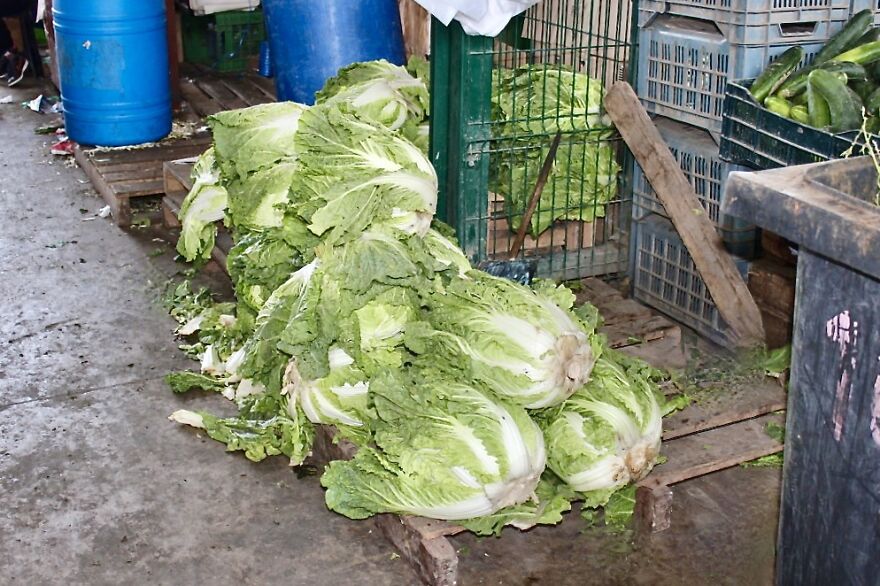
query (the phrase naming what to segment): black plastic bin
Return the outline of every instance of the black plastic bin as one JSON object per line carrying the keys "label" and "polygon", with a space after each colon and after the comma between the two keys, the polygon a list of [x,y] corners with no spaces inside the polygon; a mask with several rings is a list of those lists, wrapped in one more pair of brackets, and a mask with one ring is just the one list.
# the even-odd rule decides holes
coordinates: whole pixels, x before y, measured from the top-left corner
{"label": "black plastic bin", "polygon": [[724,211],[799,243],[791,381],[788,402],[782,502],[777,557],[777,584],[786,586],[823,585],[874,585],[880,583],[880,208],[873,202],[877,189],[877,173],[870,159],[865,157],[748,173],[731,173]]}

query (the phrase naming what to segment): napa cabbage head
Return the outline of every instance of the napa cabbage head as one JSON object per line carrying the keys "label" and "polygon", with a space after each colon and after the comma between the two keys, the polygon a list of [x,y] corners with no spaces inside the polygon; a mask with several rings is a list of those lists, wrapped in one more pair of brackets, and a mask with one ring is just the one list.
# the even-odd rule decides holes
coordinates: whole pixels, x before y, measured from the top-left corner
{"label": "napa cabbage head", "polygon": [[467,381],[444,377],[439,372],[412,369],[405,371],[384,373],[371,380],[370,389],[377,415],[372,424],[374,442],[370,445],[362,446],[353,460],[332,462],[320,480],[327,489],[325,497],[328,508],[351,518],[358,519],[385,512],[418,515],[437,519],[458,520],[482,516],[532,499],[545,463],[544,445],[540,430],[523,409],[496,398],[488,390]]}
{"label": "napa cabbage head", "polygon": [[[328,246],[356,238],[372,225],[402,218],[399,226],[410,226],[411,233],[424,235],[436,210],[438,178],[428,158],[413,144],[390,130],[363,121],[330,103],[315,106],[303,114],[295,138],[299,166],[292,185],[293,199],[290,206]],[[409,212],[416,217],[405,217]]]}
{"label": "napa cabbage head", "polygon": [[285,371],[283,392],[290,398],[288,408],[294,417],[293,409],[300,408],[311,423],[334,425],[343,430],[350,428],[363,428],[370,417],[368,402],[369,380],[356,364],[354,358],[338,347],[331,347],[328,353],[329,371],[327,375],[318,379],[304,379],[298,370],[296,358],[291,358]]}
{"label": "napa cabbage head", "polygon": [[228,180],[246,180],[249,174],[262,169],[269,169],[282,159],[294,158],[296,154],[296,146],[294,141],[301,115],[309,107],[291,102],[275,102],[221,112],[208,117],[208,123],[212,130],[217,159],[224,174]]}
{"label": "napa cabbage head", "polygon": [[425,324],[415,324],[407,331],[407,344],[414,352],[434,355],[438,361],[447,363],[454,369],[469,366],[469,375],[486,384],[495,392],[506,399],[529,408],[543,408],[561,403],[586,382],[601,351],[601,346],[591,324],[582,321],[566,307],[557,304],[565,295],[551,295],[478,271],[472,271],[466,279],[454,278],[445,288],[429,290],[425,295]]}
{"label": "napa cabbage head", "polygon": [[651,470],[659,455],[662,429],[662,411],[656,386],[637,369],[627,366],[634,360],[607,350],[596,364],[589,382],[561,405],[540,414],[537,418],[544,433],[548,452],[548,467],[575,490],[585,494],[589,506],[603,505],[613,492],[632,482],[640,480]]}

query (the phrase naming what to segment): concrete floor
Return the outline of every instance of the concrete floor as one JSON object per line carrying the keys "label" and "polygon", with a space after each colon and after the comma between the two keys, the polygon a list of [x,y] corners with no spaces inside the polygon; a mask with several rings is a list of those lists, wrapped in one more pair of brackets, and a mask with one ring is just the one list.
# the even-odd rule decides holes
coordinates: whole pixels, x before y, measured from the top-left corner
{"label": "concrete floor", "polygon": [[[242,584],[349,585],[416,584],[414,574],[367,522],[354,522],[326,511],[317,477],[299,478],[280,458],[254,465],[238,454],[226,454],[221,446],[165,419],[177,408],[229,409],[224,399],[203,395],[173,396],[162,381],[164,373],[194,365],[177,349],[171,333],[175,325],[158,303],[160,286],[175,269],[169,247],[154,241],[150,231],[121,232],[109,219],[90,219],[103,205],[79,170],[48,154],[49,140],[32,132],[48,120],[17,105],[40,92],[29,86],[9,92],[16,103],[0,106],[0,294],[3,300],[0,339],[0,584]],[[676,491],[673,528],[636,548],[624,537],[589,529],[573,514],[561,526],[522,533],[509,529],[501,539],[460,536],[452,540],[460,551],[462,584],[771,584],[779,470],[737,468],[680,485]]]}

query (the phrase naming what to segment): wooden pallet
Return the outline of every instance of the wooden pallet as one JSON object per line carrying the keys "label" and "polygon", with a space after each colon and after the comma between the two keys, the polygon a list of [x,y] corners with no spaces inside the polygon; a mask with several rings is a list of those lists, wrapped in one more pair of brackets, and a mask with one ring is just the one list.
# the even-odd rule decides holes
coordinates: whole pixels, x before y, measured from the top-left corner
{"label": "wooden pallet", "polygon": [[637,484],[636,495],[635,531],[641,537],[670,528],[672,523],[671,512],[673,485],[781,451],[784,445],[766,433],[768,424],[784,425],[784,415],[780,412],[786,407],[786,395],[778,380],[768,378],[762,382],[741,388],[719,391],[718,397],[709,404],[693,404],[665,419],[661,453],[668,461],[655,467],[649,475]]}
{"label": "wooden pallet", "polygon": [[222,111],[247,107],[276,101],[274,84],[271,80],[252,73],[221,73],[188,63],[183,70],[180,84],[181,94],[197,117],[205,117]]}
{"label": "wooden pallet", "polygon": [[[162,202],[163,224],[168,228],[180,228],[178,217],[182,203],[192,186],[191,174],[195,158],[188,158],[165,162],[163,166],[163,173],[164,195]],[[226,260],[233,243],[230,233],[222,222],[217,222],[218,231],[215,240],[215,244],[211,254],[212,258],[224,272],[228,273]]]}
{"label": "wooden pallet", "polygon": [[74,152],[77,163],[84,171],[96,190],[108,204],[118,225],[125,227],[130,226],[132,218],[130,199],[140,197],[162,195],[164,191],[163,170],[163,162],[197,155],[205,150],[210,143],[210,136],[198,136],[186,139],[168,140],[150,147],[126,149],[105,149],[91,148],[77,145]]}
{"label": "wooden pallet", "polygon": [[[662,453],[668,458],[637,486],[636,527],[638,534],[644,536],[669,527],[673,485],[718,470],[779,451],[783,447],[765,433],[764,428],[769,421],[781,422],[781,416],[773,414],[785,407],[785,393],[776,380],[768,379],[758,384],[720,392],[714,400],[691,405],[664,420]],[[611,346],[632,354],[654,359],[658,366],[683,359],[681,348],[681,330],[675,323],[632,300],[602,281],[592,278],[583,280],[577,295],[579,303],[589,301],[599,309],[604,321],[600,329],[606,336]],[[431,586],[451,586],[458,583],[458,554],[450,538],[466,530],[451,523],[417,517],[384,514],[375,516],[376,526],[425,583]],[[192,185],[190,175],[193,161],[170,161],[164,165],[166,196],[162,202],[167,224],[175,227],[180,204]],[[332,426],[317,426],[316,437],[309,463],[320,468],[332,460],[351,459],[356,448],[345,440],[334,442],[335,431]],[[214,259],[225,268],[225,253],[231,245],[226,229],[220,225]]]}

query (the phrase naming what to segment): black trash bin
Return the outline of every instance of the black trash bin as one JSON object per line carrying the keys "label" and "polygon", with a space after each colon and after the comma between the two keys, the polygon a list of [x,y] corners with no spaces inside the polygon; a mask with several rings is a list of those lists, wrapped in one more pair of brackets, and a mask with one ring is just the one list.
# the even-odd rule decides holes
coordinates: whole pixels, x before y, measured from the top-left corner
{"label": "black trash bin", "polygon": [[731,174],[726,193],[725,212],[777,233],[799,245],[791,378],[788,403],[781,513],[777,551],[776,583],[781,586],[828,585],[880,585],[880,208],[873,202],[877,191],[877,173],[870,159],[862,157],[758,172]]}

